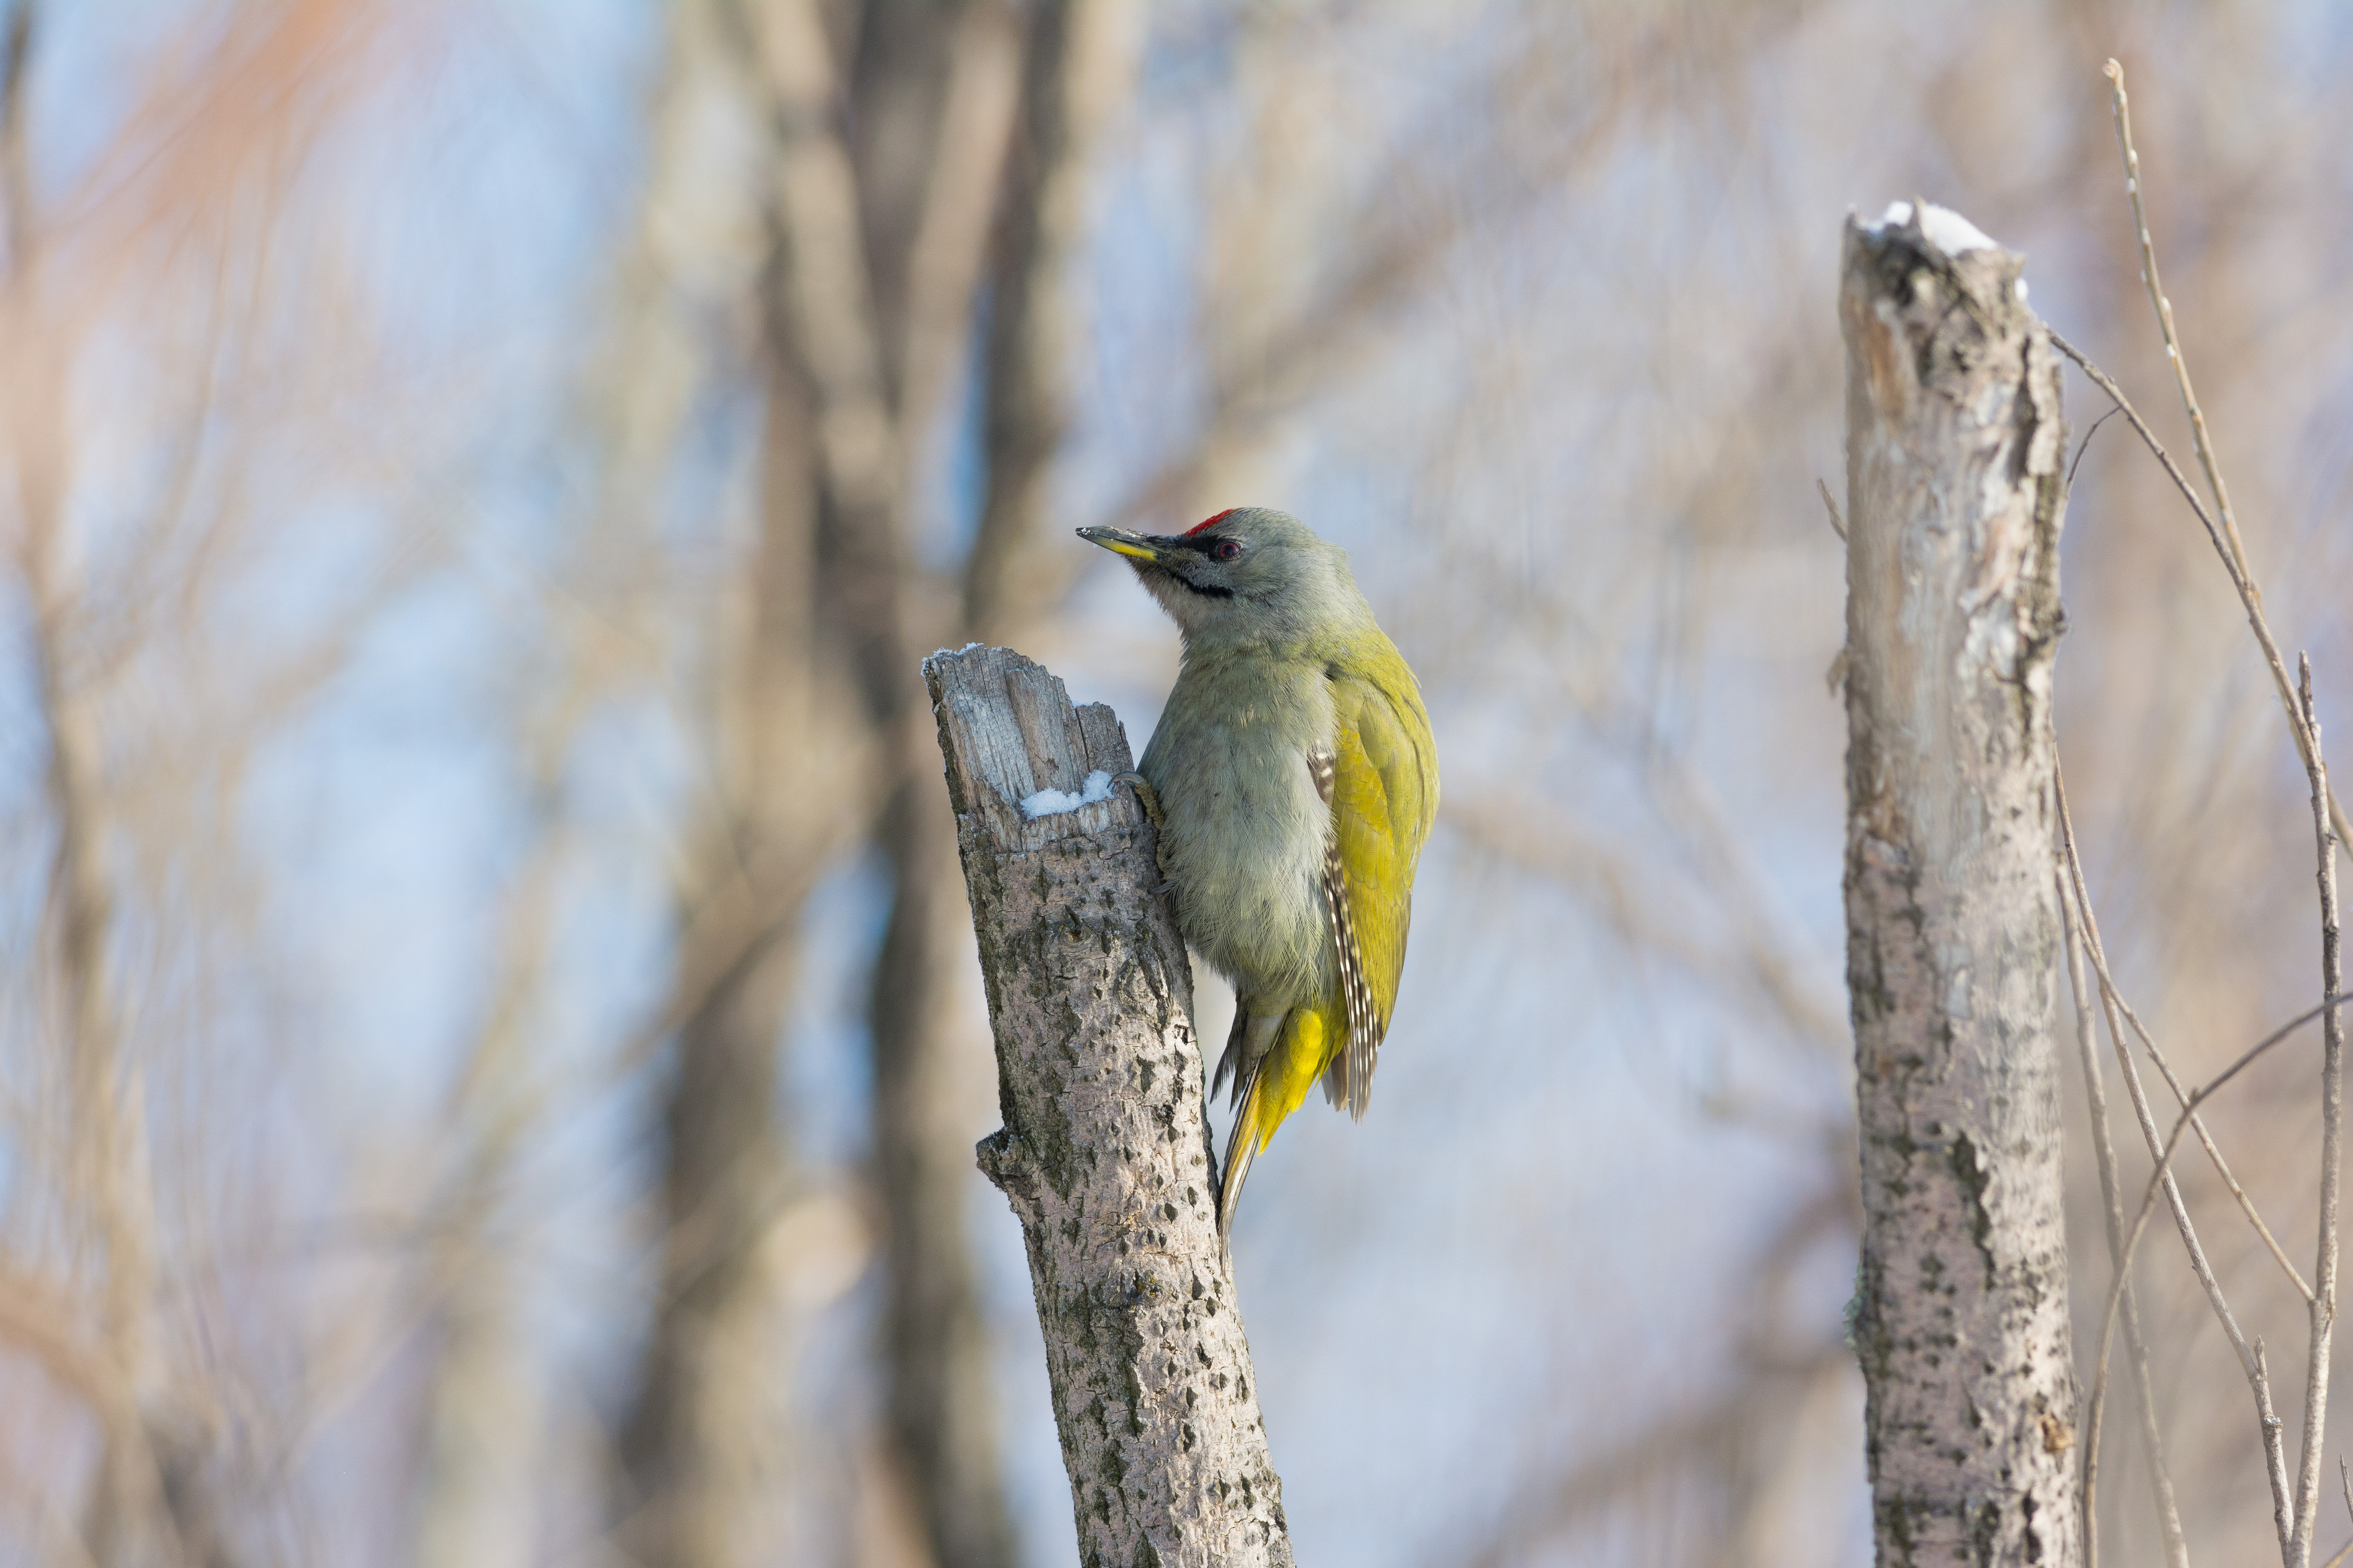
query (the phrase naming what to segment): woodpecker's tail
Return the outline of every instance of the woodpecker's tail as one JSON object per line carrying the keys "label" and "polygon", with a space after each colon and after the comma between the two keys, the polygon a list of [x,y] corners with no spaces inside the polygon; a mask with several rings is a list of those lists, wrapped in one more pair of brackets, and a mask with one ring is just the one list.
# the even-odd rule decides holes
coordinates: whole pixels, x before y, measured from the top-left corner
{"label": "woodpecker's tail", "polygon": [[1329,1048],[1339,1046],[1345,1032],[1323,1008],[1294,1007],[1286,1015],[1273,1047],[1240,1068],[1235,1094],[1239,1108],[1220,1182],[1219,1211],[1220,1236],[1228,1237],[1250,1165],[1282,1121],[1300,1106],[1326,1067]]}
{"label": "woodpecker's tail", "polygon": [[1221,1240],[1229,1242],[1231,1227],[1244,1183],[1263,1139],[1255,1133],[1253,1113],[1258,1102],[1259,1067],[1255,1064],[1246,1070],[1236,1087],[1236,1098],[1242,1107],[1229,1135],[1229,1144],[1220,1180],[1219,1201],[1219,1228]]}

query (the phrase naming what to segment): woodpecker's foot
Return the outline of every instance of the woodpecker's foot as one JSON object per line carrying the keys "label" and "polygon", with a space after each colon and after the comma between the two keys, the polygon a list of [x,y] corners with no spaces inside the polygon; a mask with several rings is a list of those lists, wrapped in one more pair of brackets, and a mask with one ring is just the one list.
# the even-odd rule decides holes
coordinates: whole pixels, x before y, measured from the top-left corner
{"label": "woodpecker's foot", "polygon": [[1156,831],[1165,826],[1165,816],[1155,791],[1150,783],[1138,772],[1131,770],[1114,775],[1112,782],[1115,784],[1124,783],[1132,786],[1141,806]]}
{"label": "woodpecker's foot", "polygon": [[1166,840],[1165,835],[1165,814],[1154,786],[1140,773],[1131,770],[1114,775],[1113,784],[1124,783],[1132,786],[1138,802],[1155,830],[1155,860],[1164,886],[1169,879]]}

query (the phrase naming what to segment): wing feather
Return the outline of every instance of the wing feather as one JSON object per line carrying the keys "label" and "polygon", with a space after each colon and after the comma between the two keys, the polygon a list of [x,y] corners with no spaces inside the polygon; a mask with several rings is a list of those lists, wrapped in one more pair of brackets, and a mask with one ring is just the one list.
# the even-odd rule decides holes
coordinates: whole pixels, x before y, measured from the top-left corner
{"label": "wing feather", "polygon": [[1320,795],[1335,815],[1333,828],[1326,838],[1323,882],[1337,960],[1338,981],[1345,1026],[1344,1044],[1326,1074],[1326,1095],[1335,1105],[1345,1101],[1353,1116],[1360,1120],[1368,1105],[1369,1085],[1383,1027],[1356,930],[1355,906],[1343,847],[1338,795],[1338,754],[1348,748],[1349,736],[1344,724],[1338,750],[1311,752],[1307,763]]}
{"label": "wing feather", "polygon": [[1361,1118],[1368,1103],[1370,1082],[1394,1006],[1409,925],[1411,882],[1434,814],[1434,788],[1425,788],[1429,725],[1409,671],[1392,654],[1395,670],[1333,672],[1336,727],[1332,752],[1311,756],[1310,766],[1333,816],[1324,875],[1347,1037],[1325,1077],[1326,1097]]}

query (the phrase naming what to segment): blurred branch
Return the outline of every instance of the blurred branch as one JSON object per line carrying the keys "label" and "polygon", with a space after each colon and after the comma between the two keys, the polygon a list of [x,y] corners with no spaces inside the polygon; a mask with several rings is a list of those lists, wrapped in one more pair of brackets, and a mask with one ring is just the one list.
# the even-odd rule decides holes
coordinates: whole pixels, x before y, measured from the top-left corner
{"label": "blurred branch", "polygon": [[[998,1466],[987,1343],[963,1213],[969,1175],[959,1147],[946,1012],[957,921],[938,773],[927,763],[911,631],[907,461],[918,437],[891,401],[885,374],[891,324],[879,311],[868,223],[885,228],[884,191],[863,192],[841,132],[843,84],[816,4],[786,0],[750,17],[776,147],[777,285],[775,344],[810,397],[823,624],[846,650],[875,747],[876,840],[891,868],[892,906],[868,989],[874,1070],[874,1163],[887,1222],[883,1347],[888,1425],[935,1554],[947,1568],[1009,1568],[1015,1553]],[[933,374],[941,355],[922,334],[969,311],[969,301],[940,297],[977,279],[977,263],[946,254],[952,238],[978,249],[986,227],[953,209],[971,195],[943,183],[970,175],[969,150],[934,144],[905,174],[923,212],[913,244],[936,247],[910,260],[909,368]],[[869,17],[877,27],[939,27],[951,18],[936,6]],[[930,51],[922,39],[884,36],[870,42],[919,61]],[[932,135],[967,134],[970,124],[943,118]],[[961,41],[994,47],[984,24]]]}
{"label": "blurred branch", "polygon": [[562,678],[544,714],[523,721],[527,847],[497,921],[501,938],[487,1006],[444,1112],[452,1165],[417,1235],[428,1244],[416,1291],[420,1310],[439,1325],[423,1400],[424,1440],[415,1501],[414,1552],[420,1568],[484,1568],[527,1555],[536,1532],[533,1476],[539,1464],[545,1403],[526,1342],[524,1299],[529,1287],[512,1250],[493,1235],[507,1183],[546,1097],[532,1092],[530,1011],[544,995],[571,833],[563,794],[564,773],[591,694],[577,665]]}
{"label": "blurred branch", "polygon": [[[1462,236],[1486,218],[1518,206],[1521,190],[1553,184],[1605,142],[1617,122],[1605,114],[1544,157],[1505,196],[1422,168],[1425,142],[1412,137],[1364,183],[1365,197],[1338,225],[1331,247],[1338,267],[1306,300],[1285,310],[1268,301],[1209,297],[1200,306],[1206,327],[1235,333],[1228,321],[1248,318],[1260,329],[1246,342],[1231,343],[1211,378],[1208,406],[1192,437],[1094,521],[1130,529],[1168,519],[1194,501],[1238,444],[1261,438],[1281,418],[1333,384],[1370,349],[1376,332],[1429,281]],[[1218,188],[1227,205],[1240,198],[1276,212],[1289,212],[1307,198],[1303,191],[1272,184],[1262,172],[1239,199]],[[1313,257],[1287,259],[1287,268],[1229,268],[1229,289],[1264,289],[1269,275],[1312,265]],[[1267,72],[1266,92],[1295,92],[1294,73],[1280,68]],[[1230,227],[1251,228],[1254,215],[1223,210],[1215,215]],[[1072,578],[1087,563],[1075,555],[1064,570]]]}
{"label": "blurred branch", "polygon": [[24,276],[33,244],[30,183],[26,149],[26,76],[34,39],[37,0],[15,0],[9,7],[5,36],[0,36],[0,281]]}
{"label": "blurred branch", "polygon": [[818,0],[777,0],[743,20],[750,30],[775,145],[775,190],[781,271],[777,298],[782,340],[810,389],[815,468],[823,492],[828,615],[843,637],[866,702],[883,734],[892,736],[912,700],[914,676],[907,660],[899,586],[903,569],[902,437],[887,399],[881,335],[869,285],[853,164],[839,131],[841,89]]}
{"label": "blurred branch", "polygon": [[[937,426],[970,340],[976,297],[987,256],[990,223],[1007,189],[1007,161],[1018,116],[1028,111],[1022,69],[1022,26],[1006,0],[964,0],[956,12],[935,145],[908,256],[905,312],[899,372],[898,421],[911,446],[920,444]],[[998,281],[995,310],[1007,310],[1006,282]],[[1047,24],[1039,17],[1029,24],[1033,30]]]}
{"label": "blurred branch", "polygon": [[[872,978],[876,1160],[888,1221],[889,1290],[884,1334],[893,1439],[909,1465],[934,1550],[955,1568],[1009,1563],[1012,1552],[996,1469],[985,1342],[957,1195],[965,1183],[946,1063],[948,957],[959,942],[944,813],[913,720],[907,547],[908,465],[944,394],[944,375],[968,324],[1018,89],[1018,178],[1006,188],[987,376],[988,501],[967,569],[966,616],[1000,624],[1006,581],[1042,505],[1043,472],[1060,435],[1060,388],[1071,349],[1060,326],[1085,207],[1082,180],[1096,128],[1124,91],[1114,47],[1124,7],[1051,1],[1029,13],[1027,59],[1018,58],[1012,15],[995,0],[975,0],[961,11],[878,6],[865,16],[860,90],[867,143],[879,148],[934,139],[921,163],[876,153],[871,183],[835,125],[843,89],[813,5],[770,6],[750,18],[778,142],[779,342],[807,381],[817,426],[827,620],[849,648],[877,752],[883,806],[875,833],[892,866],[892,909]],[[944,103],[931,111],[904,73],[928,72],[938,47],[921,29],[949,34]],[[868,281],[902,276],[897,240],[912,191],[916,217],[904,258],[903,321],[888,310],[902,296]],[[886,359],[893,340],[902,345],[894,405]]]}
{"label": "blurred branch", "polygon": [[[1317,253],[1281,253],[1265,266],[1235,268],[1229,287],[1262,292],[1271,273],[1316,269],[1316,288],[1294,303],[1222,297],[1213,284],[1200,309],[1207,342],[1247,318],[1250,327],[1211,369],[1208,408],[1188,441],[1091,521],[1132,529],[1187,513],[1236,446],[1265,438],[1288,415],[1335,385],[1364,360],[1380,331],[1428,289],[1462,241],[1561,191],[1578,172],[1597,164],[1643,116],[1683,89],[1716,107],[1738,71],[1803,15],[1801,7],[1775,4],[1737,7],[1695,30],[1674,10],[1593,15],[1547,10],[1546,19],[1569,19],[1579,58],[1609,57],[1582,29],[1621,25],[1633,36],[1608,39],[1620,52],[1591,94],[1577,96],[1568,127],[1538,118],[1521,125],[1511,117],[1532,112],[1520,100],[1574,74],[1544,49],[1498,55],[1488,78],[1465,90],[1504,129],[1520,132],[1501,149],[1483,147],[1474,169],[1444,164],[1432,151],[1458,144],[1453,137],[1407,132],[1356,186],[1362,196],[1339,220],[1316,226]],[[1270,149],[1253,141],[1250,181],[1224,180],[1212,188],[1212,221],[1247,231],[1303,209],[1314,194],[1266,177]],[[1298,112],[1306,61],[1292,57],[1270,61],[1258,90]],[[1252,36],[1280,32],[1314,39],[1313,16],[1273,7],[1248,14]],[[1088,561],[1073,555],[1073,576]]]}
{"label": "blurred branch", "polygon": [[1136,67],[1131,37],[1143,22],[1132,0],[1043,0],[1032,16],[1023,101],[1023,132],[1008,190],[989,327],[985,414],[988,475],[981,517],[964,572],[963,627],[969,640],[1009,642],[1044,604],[1034,548],[1047,508],[1050,466],[1067,428],[1084,324],[1080,258],[1090,208],[1088,177],[1105,129],[1126,104]]}
{"label": "blurred branch", "polygon": [[[1499,1568],[1535,1557],[1574,1527],[1622,1508],[1646,1481],[1670,1484],[1678,1470],[1712,1481],[1723,1502],[1721,1517],[1711,1533],[1701,1511],[1679,1501],[1666,1510],[1683,1561],[1735,1568],[1781,1559],[1764,1549],[1775,1472],[1819,1453],[1796,1441],[1792,1431],[1809,1400],[1841,1384],[1855,1367],[1852,1347],[1842,1335],[1824,1337],[1817,1315],[1788,1301],[1792,1279],[1819,1245],[1851,1253],[1861,1217],[1850,1128],[1842,1147],[1823,1163],[1820,1190],[1788,1212],[1746,1266],[1736,1299],[1725,1305],[1736,1324],[1719,1342],[1735,1352],[1717,1391],[1694,1405],[1662,1412],[1626,1438],[1586,1454],[1496,1522],[1481,1526],[1484,1542],[1468,1552],[1460,1531],[1450,1531],[1445,1548],[1428,1555],[1433,1568]],[[1813,1561],[1820,1542],[1804,1539],[1793,1561]]]}
{"label": "blurred branch", "polygon": [[91,1337],[86,1328],[89,1313],[39,1276],[9,1265],[0,1265],[0,1336],[43,1365],[51,1377],[83,1401],[103,1429],[115,1430],[138,1422],[137,1398],[106,1345]]}
{"label": "blurred branch", "polygon": [[[135,1561],[174,1534],[144,1405],[159,1393],[160,1365],[152,1318],[157,1268],[142,1071],[123,1066],[120,1021],[107,970],[115,910],[105,862],[109,848],[100,730],[89,681],[74,665],[73,633],[83,600],[69,579],[66,502],[71,458],[54,400],[17,399],[8,437],[16,483],[37,710],[47,742],[47,794],[56,846],[47,880],[44,946],[54,961],[60,1008],[58,1038],[66,1065],[71,1143],[62,1173],[69,1201],[81,1205],[100,1261],[99,1331],[130,1397],[100,1407],[103,1447],[89,1504],[87,1546],[100,1568]],[[25,272],[9,279],[0,324],[30,336],[34,279]]]}
{"label": "blurred branch", "polygon": [[1713,1479],[1725,1498],[1725,1519],[1711,1541],[1686,1505],[1672,1508],[1679,1539],[1691,1532],[1702,1542],[1685,1561],[1736,1567],[1749,1561],[1743,1539],[1757,1489],[1744,1472],[1755,1448],[1768,1447],[1785,1436],[1791,1414],[1816,1386],[1845,1374],[1852,1364],[1850,1347],[1834,1339],[1790,1363],[1746,1362],[1720,1393],[1693,1406],[1661,1415],[1590,1458],[1582,1460],[1549,1485],[1540,1503],[1519,1509],[1493,1530],[1475,1552],[1466,1552],[1456,1540],[1429,1557],[1434,1568],[1506,1568],[1514,1563],[1541,1559],[1542,1549],[1574,1525],[1626,1502],[1638,1488],[1696,1465]]}
{"label": "blurred branch", "polygon": [[1728,952],[1703,942],[1690,921],[1655,909],[1637,892],[1657,885],[1660,870],[1651,861],[1592,834],[1580,832],[1558,813],[1525,798],[1473,795],[1449,798],[1446,819],[1454,830],[1510,863],[1557,881],[1599,902],[1631,945],[1672,958],[1696,974],[1746,977],[1793,1037],[1818,1046],[1831,1046],[1843,1037],[1835,1016],[1809,994],[1805,966],[1779,939],[1783,927],[1755,900],[1760,889],[1736,875],[1710,885],[1708,895],[1735,928]]}
{"label": "blurred branch", "polygon": [[[766,1245],[794,1165],[778,1102],[783,1092],[780,1033],[800,960],[797,923],[819,875],[856,823],[847,767],[864,749],[842,739],[819,689],[828,672],[818,627],[825,596],[818,472],[855,462],[876,432],[839,426],[834,410],[811,395],[773,321],[763,358],[754,542],[748,570],[733,575],[709,642],[716,700],[698,717],[715,760],[713,787],[696,804],[678,887],[670,980],[659,1014],[617,1053],[621,1070],[673,1038],[678,1063],[665,1099],[658,1287],[634,1397],[618,1440],[622,1486],[613,1513],[626,1551],[680,1568],[733,1568],[758,1560],[787,1500],[772,1483],[778,1447],[777,1380],[789,1375],[786,1352],[774,1331],[782,1260]],[[806,149],[786,148],[778,179],[786,226],[815,198],[839,222],[839,159],[810,174]],[[732,40],[713,36],[706,13],[673,12],[670,75],[690,69],[691,51],[719,55]],[[787,279],[839,274],[840,258],[789,254]],[[689,150],[671,135],[659,180],[682,180]],[[816,48],[828,47],[807,7],[784,5],[762,13],[808,22]],[[780,111],[784,125],[824,108],[802,103]],[[659,191],[648,195],[642,223],[655,223]],[[690,111],[673,84],[668,109]],[[625,401],[613,421],[636,425]],[[744,23],[732,7],[719,20]]]}

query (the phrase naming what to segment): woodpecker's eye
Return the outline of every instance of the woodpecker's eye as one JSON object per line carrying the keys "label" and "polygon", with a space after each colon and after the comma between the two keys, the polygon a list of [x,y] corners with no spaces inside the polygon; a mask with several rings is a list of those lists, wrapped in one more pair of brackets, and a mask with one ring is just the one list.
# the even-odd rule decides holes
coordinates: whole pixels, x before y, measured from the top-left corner
{"label": "woodpecker's eye", "polygon": [[1211,552],[1215,559],[1224,562],[1230,562],[1239,558],[1243,552],[1243,546],[1240,542],[1229,539],[1218,542]]}

